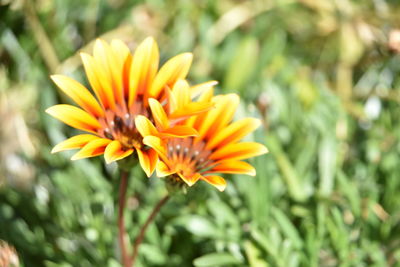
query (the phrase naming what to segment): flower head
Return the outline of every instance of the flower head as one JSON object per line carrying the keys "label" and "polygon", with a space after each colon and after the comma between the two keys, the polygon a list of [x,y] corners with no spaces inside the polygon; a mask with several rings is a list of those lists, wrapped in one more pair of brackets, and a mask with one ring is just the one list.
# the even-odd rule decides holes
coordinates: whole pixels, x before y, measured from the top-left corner
{"label": "flower head", "polygon": [[[107,163],[122,159],[136,152],[143,170],[150,176],[155,168],[158,158],[156,151],[144,145],[141,131],[147,134],[142,117],[157,124],[157,130],[159,137],[168,136],[180,137],[193,136],[197,134],[192,128],[184,125],[175,127],[174,121],[184,118],[189,114],[196,114],[211,109],[211,103],[195,103],[190,99],[178,99],[176,103],[153,106],[154,101],[163,103],[168,99],[173,99],[167,96],[171,93],[169,88],[181,87],[185,95],[213,86],[212,82],[207,83],[191,88],[183,81],[189,70],[192,60],[192,54],[184,53],[171,58],[159,69],[159,54],[158,47],[153,38],[146,38],[137,48],[133,55],[122,41],[114,40],[109,44],[101,40],[97,40],[94,45],[93,56],[85,53],[81,53],[83,64],[94,95],[84,86],[75,80],[62,75],[52,75],[52,79],[62,91],[82,108],[64,104],[51,106],[47,111],[50,115],[75,128],[87,132],[87,134],[79,134],[64,141],[53,148],[52,153],[72,149],[80,149],[72,158],[73,160],[95,156],[103,154]],[[172,106],[176,108],[172,113],[163,109]]]}
{"label": "flower head", "polygon": [[[185,120],[180,124],[193,128],[198,132],[198,136],[183,138],[167,138],[163,139],[155,135],[149,135],[144,138],[143,143],[156,150],[159,155],[160,160],[157,164],[157,175],[161,177],[168,176],[175,181],[179,180],[191,186],[199,180],[203,180],[213,185],[223,192],[226,186],[226,181],[216,173],[246,174],[253,176],[257,173],[254,168],[242,160],[263,154],[269,152],[264,145],[254,142],[238,142],[245,136],[256,129],[260,124],[259,119],[249,118],[242,119],[235,122],[231,122],[239,102],[239,96],[232,94],[212,97],[212,100],[215,104],[215,108]],[[213,95],[209,93],[204,93],[201,97],[200,102],[209,100]]]}

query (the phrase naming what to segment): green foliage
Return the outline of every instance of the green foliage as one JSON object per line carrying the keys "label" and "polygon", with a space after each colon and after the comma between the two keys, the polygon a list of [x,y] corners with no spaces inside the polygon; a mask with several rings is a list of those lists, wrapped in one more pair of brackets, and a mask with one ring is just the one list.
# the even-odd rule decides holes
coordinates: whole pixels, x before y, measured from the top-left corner
{"label": "green foliage", "polygon": [[[68,101],[49,80],[49,74],[62,73],[85,82],[77,51],[90,51],[88,44],[97,37],[108,39],[121,38],[133,47],[147,35],[153,35],[159,43],[162,60],[184,51],[194,51],[194,62],[190,74],[192,84],[211,79],[219,80],[218,93],[239,93],[242,99],[237,118],[252,116],[263,120],[263,126],[250,138],[266,144],[271,153],[251,160],[257,171],[257,177],[234,175],[227,177],[229,185],[224,193],[201,183],[189,189],[187,194],[174,196],[150,226],[140,250],[138,266],[249,266],[253,267],[340,266],[400,266],[400,104],[400,58],[391,42],[400,9],[397,1],[261,1],[171,1],[88,0],[84,1],[17,0],[0,2],[0,119],[0,238],[16,248],[23,266],[121,266],[117,239],[116,216],[117,192],[119,181],[116,165],[106,165],[101,158],[71,162],[69,152],[50,155],[51,147],[76,132],[44,114],[45,109],[54,104]],[[126,225],[132,241],[152,208],[166,192],[162,179],[144,177],[138,168],[130,176]]]}

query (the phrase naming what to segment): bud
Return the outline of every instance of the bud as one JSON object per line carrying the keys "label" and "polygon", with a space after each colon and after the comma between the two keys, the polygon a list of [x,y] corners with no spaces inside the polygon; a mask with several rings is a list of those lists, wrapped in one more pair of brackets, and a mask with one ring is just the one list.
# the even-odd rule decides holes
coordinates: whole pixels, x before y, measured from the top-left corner
{"label": "bud", "polygon": [[181,193],[186,194],[187,192],[187,185],[177,174],[173,174],[164,178],[166,184],[166,188],[169,194],[172,195]]}

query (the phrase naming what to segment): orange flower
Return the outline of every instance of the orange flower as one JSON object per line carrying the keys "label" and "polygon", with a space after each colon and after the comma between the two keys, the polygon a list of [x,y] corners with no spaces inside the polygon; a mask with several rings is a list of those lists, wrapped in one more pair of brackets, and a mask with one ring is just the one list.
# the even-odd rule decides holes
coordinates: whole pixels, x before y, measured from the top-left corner
{"label": "orange flower", "polygon": [[[161,139],[159,136],[153,135],[146,136],[142,142],[156,150],[159,155],[160,160],[157,164],[157,175],[161,177],[168,176],[174,179],[179,179],[188,185],[191,186],[199,180],[203,180],[215,186],[222,192],[226,186],[226,181],[215,173],[221,173],[244,174],[255,176],[256,172],[252,166],[242,160],[269,152],[264,145],[254,142],[238,142],[245,136],[259,127],[260,123],[259,119],[247,118],[231,123],[235,111],[239,103],[239,97],[233,93],[228,95],[216,96],[211,99],[215,104],[215,108],[208,111],[197,116],[186,119],[181,125],[192,127],[199,133],[196,137]],[[207,102],[207,98],[211,98],[212,94],[204,93],[199,101]]]}
{"label": "orange flower", "polygon": [[[146,38],[137,48],[134,54],[130,53],[129,49],[121,40],[114,40],[109,44],[100,40],[95,41],[93,56],[85,53],[80,53],[89,82],[96,98],[81,84],[74,80],[62,75],[52,75],[52,79],[60,89],[82,108],[64,104],[52,106],[46,110],[50,115],[75,128],[90,133],[77,135],[62,142],[53,148],[52,153],[73,149],[81,149],[70,159],[75,160],[104,154],[107,163],[122,159],[136,152],[143,169],[149,177],[154,170],[158,159],[158,155],[155,150],[147,147],[143,144],[143,138],[137,128],[143,129],[143,119],[135,120],[140,114],[152,121],[168,121],[168,125],[164,124],[157,129],[161,136],[183,137],[196,135],[196,131],[187,126],[174,127],[174,123],[164,116],[163,107],[153,107],[152,102],[156,99],[162,102],[166,101],[169,88],[173,88],[178,81],[189,94],[204,90],[213,86],[213,82],[204,83],[191,88],[184,82],[180,80],[186,77],[192,61],[192,54],[184,53],[176,56],[167,61],[158,71],[159,61],[159,54],[158,47],[153,38]],[[211,107],[210,103],[199,104],[185,98],[184,106],[179,98],[175,104],[178,114],[172,113],[171,120],[186,116],[185,109],[194,114],[207,110]]]}

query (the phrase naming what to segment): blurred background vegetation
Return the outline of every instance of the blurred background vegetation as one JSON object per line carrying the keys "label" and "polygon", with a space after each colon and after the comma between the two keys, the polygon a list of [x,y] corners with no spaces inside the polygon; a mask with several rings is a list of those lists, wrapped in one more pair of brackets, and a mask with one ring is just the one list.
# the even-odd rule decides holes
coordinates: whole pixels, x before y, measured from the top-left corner
{"label": "blurred background vegetation", "polygon": [[[219,81],[218,93],[236,92],[243,98],[237,117],[252,116],[261,118],[265,124],[250,138],[268,144],[270,154],[251,160],[258,172],[257,177],[232,176],[224,194],[202,183],[168,203],[149,230],[140,251],[139,266],[249,266],[253,267],[338,266],[400,266],[400,15],[400,2],[393,0],[358,1],[342,0],[286,0],[246,1],[230,0],[210,1],[160,0],[138,1],[116,0],[0,0],[0,238],[15,247],[23,266],[120,266],[117,242],[116,211],[118,176],[115,165],[105,165],[102,158],[70,162],[71,153],[50,154],[51,147],[75,132],[43,113],[44,109],[56,103],[68,101],[49,79],[49,74],[62,73],[87,83],[79,59],[78,51],[90,51],[95,37],[106,39],[121,38],[132,48],[147,36],[154,36],[159,44],[163,61],[180,52],[193,51],[195,56],[189,79],[193,84],[214,78]],[[147,180],[138,169],[130,179],[127,221],[128,234],[133,238],[153,206],[165,193],[164,182],[156,178]]]}

